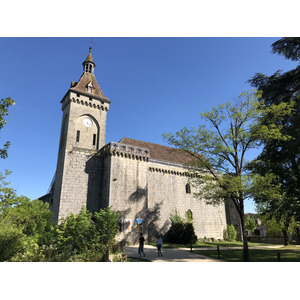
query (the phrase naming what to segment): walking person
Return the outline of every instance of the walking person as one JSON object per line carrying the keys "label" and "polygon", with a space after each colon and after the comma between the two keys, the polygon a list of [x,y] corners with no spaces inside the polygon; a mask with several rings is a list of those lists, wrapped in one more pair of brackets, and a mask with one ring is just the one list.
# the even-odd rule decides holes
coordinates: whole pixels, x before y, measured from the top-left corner
{"label": "walking person", "polygon": [[141,257],[141,253],[143,253],[143,255],[145,258],[144,247],[145,238],[144,238],[142,233],[140,233],[139,244],[139,250],[138,252],[140,257]]}
{"label": "walking person", "polygon": [[162,235],[158,235],[156,242],[157,246],[158,254],[159,257],[160,255],[163,256],[161,251],[163,242]]}

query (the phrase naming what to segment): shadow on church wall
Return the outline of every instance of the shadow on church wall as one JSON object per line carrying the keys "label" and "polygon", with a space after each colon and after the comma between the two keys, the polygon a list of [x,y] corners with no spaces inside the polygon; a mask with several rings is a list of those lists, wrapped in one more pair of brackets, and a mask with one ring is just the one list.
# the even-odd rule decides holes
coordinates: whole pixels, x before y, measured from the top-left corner
{"label": "shadow on church wall", "polygon": [[87,160],[85,168],[85,173],[89,174],[88,175],[87,190],[87,209],[92,212],[99,212],[100,208],[104,208],[108,206],[108,203],[106,203],[105,199],[108,199],[108,178],[107,174],[105,170],[110,170],[107,168],[105,168],[106,161],[98,156],[94,155]]}
{"label": "shadow on church wall", "polygon": [[[138,186],[134,192],[127,198],[127,206],[124,210],[120,211],[123,219],[130,218],[132,223],[130,232],[121,232],[119,237],[134,244],[138,243],[139,236],[141,231],[137,231],[135,223],[136,219],[142,219],[143,221],[142,231],[149,241],[155,241],[157,234],[164,234],[168,229],[171,223],[167,219],[159,229],[158,225],[158,221],[160,217],[160,211],[164,201],[149,206],[148,201],[148,185],[144,188]],[[108,206],[108,202],[109,180],[108,182],[110,168],[109,161],[102,157],[96,155],[91,157],[86,161],[85,173],[88,174],[87,191],[87,209],[91,212],[96,212]],[[139,210],[136,210],[136,204],[138,203]]]}
{"label": "shadow on church wall", "polygon": [[144,188],[138,187],[136,191],[129,196],[128,201],[131,205],[133,203],[140,202],[145,196],[146,200],[147,201],[148,201],[147,199],[148,193],[147,188]]}
{"label": "shadow on church wall", "polygon": [[[136,191],[129,196],[128,201],[129,207],[121,212],[123,217],[129,216],[132,218],[133,207],[131,207],[132,204],[140,202],[144,200],[143,206],[140,210],[135,212],[132,221],[135,223],[132,226],[131,231],[122,234],[122,239],[130,242],[137,245],[141,232],[147,237],[148,237],[148,241],[155,241],[156,236],[159,234],[163,234],[169,229],[170,223],[166,219],[162,227],[158,227],[158,221],[160,216],[160,212],[163,202],[157,203],[151,208],[148,207],[147,188],[145,189],[138,187]],[[135,222],[136,219],[142,219],[143,221],[142,231],[138,231]]]}

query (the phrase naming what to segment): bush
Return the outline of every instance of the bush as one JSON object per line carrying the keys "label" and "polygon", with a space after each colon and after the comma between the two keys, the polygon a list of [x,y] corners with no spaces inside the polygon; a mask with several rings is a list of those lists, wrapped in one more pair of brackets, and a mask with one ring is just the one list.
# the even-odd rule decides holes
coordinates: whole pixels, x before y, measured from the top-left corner
{"label": "bush", "polygon": [[227,241],[231,242],[236,241],[237,233],[235,227],[232,225],[228,225],[227,223],[227,227],[225,231],[224,229],[224,240]]}
{"label": "bush", "polygon": [[[87,261],[101,261],[106,260],[109,254],[109,250],[113,247],[118,228],[118,222],[119,214],[114,212],[109,208],[104,209],[93,215],[84,208],[77,215],[71,214],[64,219],[62,219],[60,224],[50,222],[51,213],[43,203],[38,200],[30,201],[27,199],[22,199],[22,203],[17,204],[16,206],[5,209],[5,218],[3,213],[0,220],[0,261],[13,261],[17,262],[36,261],[44,262]],[[123,259],[123,255],[119,255],[119,260]]]}
{"label": "bush", "polygon": [[192,244],[196,242],[197,241],[197,237],[195,234],[193,223],[191,222],[191,218],[190,218],[186,221],[176,213],[175,215],[170,215],[170,219],[172,224],[170,228],[166,234],[165,240],[168,242],[172,243],[185,244]]}
{"label": "bush", "polygon": [[170,220],[172,225],[175,224],[181,223],[181,224],[185,223],[185,221],[176,211],[175,214],[170,214]]}
{"label": "bush", "polygon": [[187,223],[186,222],[184,231],[185,235],[185,244],[193,244],[197,242],[197,237],[195,233],[193,224],[191,223]]}
{"label": "bush", "polygon": [[[109,249],[113,246],[118,228],[118,222],[119,214],[112,211],[110,207],[109,208],[103,209],[93,215],[84,208],[77,215],[71,214],[58,225],[54,226],[52,233],[52,241],[44,250],[44,252],[52,255],[46,259],[52,261],[72,261],[81,262],[79,261],[92,262],[106,260],[109,253]],[[56,250],[49,252],[50,246]]]}
{"label": "bush", "polygon": [[0,222],[0,260],[1,262],[10,260],[12,257],[23,250],[23,245],[24,235],[21,233],[23,232],[10,224],[5,224],[4,222]]}

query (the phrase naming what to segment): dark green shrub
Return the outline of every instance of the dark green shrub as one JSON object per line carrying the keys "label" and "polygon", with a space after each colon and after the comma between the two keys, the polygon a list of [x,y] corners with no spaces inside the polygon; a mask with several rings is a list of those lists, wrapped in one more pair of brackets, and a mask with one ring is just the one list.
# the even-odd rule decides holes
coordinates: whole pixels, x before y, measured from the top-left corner
{"label": "dark green shrub", "polygon": [[184,223],[180,222],[178,223],[172,223],[172,224],[169,230],[166,234],[166,238],[165,240],[170,243],[187,244],[192,244],[196,242],[197,241],[197,237],[195,234],[193,223],[185,222]]}
{"label": "dark green shrub", "polygon": [[3,222],[0,222],[0,260],[1,262],[10,260],[11,258],[19,252],[24,250],[23,249],[24,235],[23,235],[21,230],[18,229],[14,226],[10,224],[7,224]]}
{"label": "dark green shrub", "polygon": [[185,227],[184,231],[185,235],[185,240],[184,244],[193,244],[197,242],[197,237],[195,233],[193,223],[185,223]]}
{"label": "dark green shrub", "polygon": [[232,225],[228,225],[227,223],[227,227],[225,231],[224,229],[224,240],[226,241],[233,242],[231,241],[236,241],[237,233],[235,227]]}
{"label": "dark green shrub", "polygon": [[184,223],[173,223],[170,228],[166,234],[166,241],[170,243],[182,243],[182,242],[184,238]]}

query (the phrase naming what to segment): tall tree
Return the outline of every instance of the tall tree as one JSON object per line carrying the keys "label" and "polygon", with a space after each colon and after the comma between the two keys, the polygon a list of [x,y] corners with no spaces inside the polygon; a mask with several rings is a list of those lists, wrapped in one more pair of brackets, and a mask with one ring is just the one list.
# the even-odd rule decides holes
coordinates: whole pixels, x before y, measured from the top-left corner
{"label": "tall tree", "polygon": [[[292,137],[290,140],[266,140],[261,155],[250,166],[252,171],[256,172],[264,176],[271,173],[276,175],[274,182],[280,183],[280,189],[281,197],[273,199],[267,199],[263,197],[256,197],[256,202],[262,204],[265,209],[264,211],[271,219],[273,215],[278,222],[286,224],[283,233],[287,241],[286,233],[290,224],[292,219],[300,222],[300,65],[293,69],[284,73],[278,71],[270,76],[260,73],[256,73],[249,81],[254,87],[262,91],[262,99],[267,106],[284,103],[294,103],[294,112],[277,121],[277,123],[282,127],[283,133]],[[300,61],[300,38],[283,38],[272,44],[272,49],[273,53],[285,56],[285,58],[295,61]]]}
{"label": "tall tree", "polygon": [[284,55],[287,59],[290,59],[294,61],[299,61],[300,59],[300,38],[298,37],[290,37],[286,38],[283,38],[277,41],[272,44],[272,52],[280,55]]}
{"label": "tall tree", "polygon": [[[8,97],[4,99],[1,99],[0,104],[0,131],[6,123],[4,117],[8,115],[8,110],[9,106],[13,105],[16,103],[9,97]],[[7,158],[7,152],[9,145],[10,147],[10,143],[8,140],[4,145],[2,149],[0,147],[0,158],[4,158],[3,159]]]}
{"label": "tall tree", "polygon": [[247,215],[245,223],[245,228],[251,232],[253,232],[255,230],[257,226],[256,221],[254,217],[249,217],[251,216]]}
{"label": "tall tree", "polygon": [[1,171],[0,174],[0,217],[1,215],[5,209],[10,207],[15,204],[18,200],[17,201],[16,193],[14,189],[9,187],[9,183],[6,178],[11,172],[7,170],[5,170],[5,174],[4,175]]}
{"label": "tall tree", "polygon": [[[175,134],[164,134],[164,139],[170,144],[189,153],[194,158],[190,162],[189,167],[193,184],[201,187],[195,195],[200,198],[205,197],[207,203],[214,204],[231,199],[238,213],[240,219],[243,242],[243,257],[244,261],[249,261],[249,254],[245,228],[244,207],[244,201],[251,196],[251,180],[246,171],[246,156],[249,150],[259,147],[262,140],[273,139],[287,139],[280,132],[281,127],[274,124],[274,121],[290,113],[292,107],[286,103],[279,106],[272,105],[265,109],[264,104],[260,101],[261,93],[255,90],[250,92],[243,92],[233,105],[229,102],[212,109],[211,112],[200,113],[200,117],[206,121],[208,125],[201,125],[197,128],[188,129],[184,128]],[[261,126],[261,121],[267,113],[270,117],[269,122]],[[209,124],[212,129],[208,128]]]}

